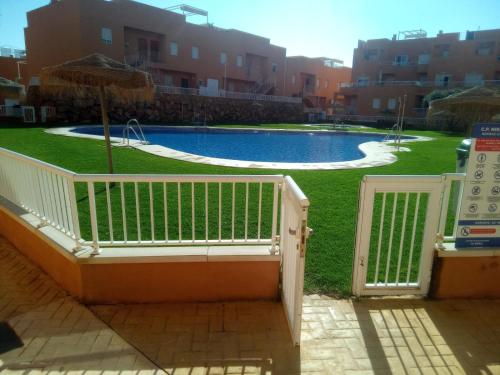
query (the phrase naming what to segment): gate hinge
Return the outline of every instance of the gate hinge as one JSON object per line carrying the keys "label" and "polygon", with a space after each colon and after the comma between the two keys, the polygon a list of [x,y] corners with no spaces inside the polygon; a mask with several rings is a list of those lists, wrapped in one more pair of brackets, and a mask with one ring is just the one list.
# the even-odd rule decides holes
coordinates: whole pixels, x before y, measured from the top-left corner
{"label": "gate hinge", "polygon": [[437,233],[436,236],[436,244],[435,246],[437,250],[444,250],[445,248],[444,243],[443,245],[444,239],[444,235]]}

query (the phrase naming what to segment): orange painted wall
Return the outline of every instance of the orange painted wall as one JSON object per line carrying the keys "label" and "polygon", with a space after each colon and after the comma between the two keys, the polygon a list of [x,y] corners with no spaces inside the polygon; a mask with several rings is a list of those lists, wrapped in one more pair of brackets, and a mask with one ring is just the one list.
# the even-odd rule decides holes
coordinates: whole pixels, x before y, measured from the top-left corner
{"label": "orange painted wall", "polygon": [[143,303],[163,301],[212,301],[276,299],[278,295],[279,269],[280,265],[278,261],[265,261],[263,262],[215,262],[181,263],[105,264],[82,265],[82,274],[84,287],[83,300],[95,303]]}
{"label": "orange painted wall", "polygon": [[433,270],[433,276],[430,295],[435,298],[500,298],[500,256],[494,256],[490,257],[436,257]]}
{"label": "orange painted wall", "polygon": [[54,244],[47,238],[43,235],[30,228],[8,210],[0,206],[0,234],[6,238],[22,253],[48,274],[64,289],[77,298],[81,297],[82,289],[80,270],[78,265],[57,251]]}
{"label": "orange painted wall", "polygon": [[57,246],[44,235],[28,225],[4,207],[0,206],[0,234],[9,240],[22,253],[39,266],[75,298],[87,303],[138,303],[180,301],[190,302],[203,301],[252,300],[273,300],[278,298],[280,261],[215,262],[111,263],[102,264],[80,262],[70,254],[64,256],[57,250]]}

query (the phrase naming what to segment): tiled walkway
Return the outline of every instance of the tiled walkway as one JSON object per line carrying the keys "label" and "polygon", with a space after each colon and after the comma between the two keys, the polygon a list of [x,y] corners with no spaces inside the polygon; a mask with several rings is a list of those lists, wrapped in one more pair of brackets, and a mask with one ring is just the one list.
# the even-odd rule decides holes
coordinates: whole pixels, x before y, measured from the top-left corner
{"label": "tiled walkway", "polygon": [[[27,370],[52,369],[62,373],[99,374],[106,370],[122,373],[139,374],[141,369],[148,373],[158,373],[154,363],[170,374],[384,374],[500,374],[500,301],[433,301],[402,299],[374,299],[355,302],[314,295],[305,297],[301,348],[294,348],[291,344],[285,319],[280,303],[169,304],[92,306],[92,310],[115,331],[108,328],[91,313],[65,294],[9,245],[0,239],[0,320],[8,319],[25,343],[25,347],[0,354],[0,373],[27,374]],[[129,344],[136,348],[149,358],[150,362]]]}
{"label": "tiled walkway", "polygon": [[60,289],[53,281],[13,248],[10,244],[0,237],[0,322],[8,322],[24,343],[23,347],[0,354],[0,374],[82,374],[87,370],[87,374],[100,374],[107,373],[117,375],[133,369],[135,374],[165,374],[100,320],[91,312]]}
{"label": "tiled walkway", "polygon": [[297,349],[291,346],[286,324],[280,304],[266,303],[252,303],[103,306],[94,306],[93,310],[127,340],[135,345],[169,373],[205,374],[208,368],[211,374],[294,374],[298,373],[321,374],[500,374],[500,301],[432,301],[401,299],[381,299],[360,301],[338,300],[318,295],[305,297],[301,348]]}

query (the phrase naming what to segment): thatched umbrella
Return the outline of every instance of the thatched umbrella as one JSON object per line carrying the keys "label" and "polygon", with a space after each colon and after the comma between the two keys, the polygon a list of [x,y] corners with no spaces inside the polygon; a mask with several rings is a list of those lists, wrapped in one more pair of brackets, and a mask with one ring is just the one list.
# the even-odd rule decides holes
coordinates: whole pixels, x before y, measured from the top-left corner
{"label": "thatched umbrella", "polygon": [[4,97],[10,98],[14,98],[19,99],[24,88],[24,86],[19,84],[15,82],[2,77],[0,77],[0,95]]}
{"label": "thatched umbrella", "polygon": [[107,152],[109,173],[113,173],[112,155],[111,150],[107,101],[108,95],[120,100],[139,99],[148,99],[153,93],[153,82],[150,74],[109,58],[101,54],[93,54],[77,60],[69,61],[60,65],[43,68],[40,76],[43,89],[51,91],[64,91],[68,86],[74,88],[88,87],[97,89],[99,97]]}
{"label": "thatched umbrella", "polygon": [[447,119],[454,122],[460,127],[463,127],[470,135],[471,128],[474,123],[484,121],[490,121],[500,114],[500,87],[488,87],[478,86],[449,96],[445,98],[435,100],[431,102],[427,117],[429,121],[435,121],[441,119]]}

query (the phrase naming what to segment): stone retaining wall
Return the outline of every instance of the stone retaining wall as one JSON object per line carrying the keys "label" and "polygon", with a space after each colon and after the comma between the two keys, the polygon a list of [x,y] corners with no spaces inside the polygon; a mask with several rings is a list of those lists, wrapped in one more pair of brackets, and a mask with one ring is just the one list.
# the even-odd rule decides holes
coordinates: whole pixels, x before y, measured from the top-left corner
{"label": "stone retaining wall", "polygon": [[[143,123],[217,123],[240,123],[267,122],[271,123],[284,122],[304,122],[302,103],[290,103],[259,101],[188,95],[166,94],[157,94],[150,103],[134,103],[124,104],[109,100],[109,112],[110,120],[115,123],[123,123],[132,118],[136,118]],[[57,107],[57,117],[56,122],[85,123],[97,123],[101,121],[100,107],[98,97],[91,95],[76,98],[65,96],[41,95],[37,90],[30,90],[28,97],[28,104],[38,106],[44,105]]]}

